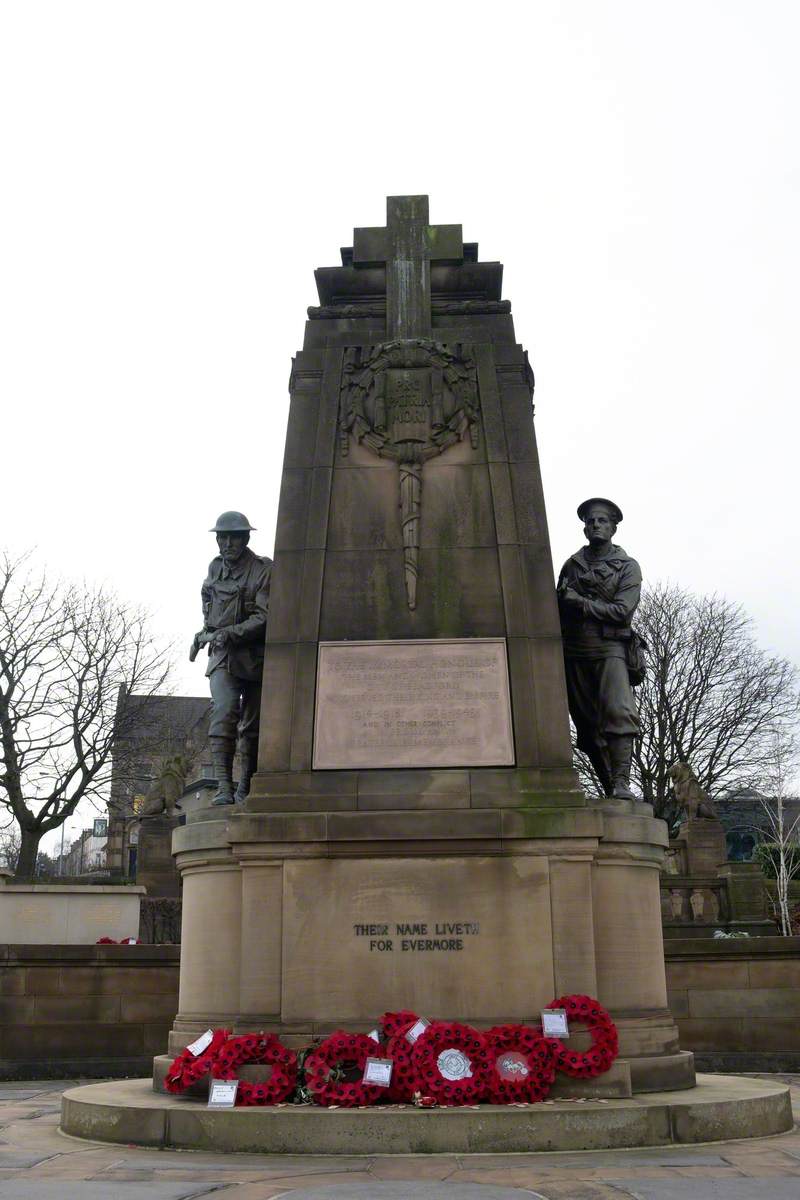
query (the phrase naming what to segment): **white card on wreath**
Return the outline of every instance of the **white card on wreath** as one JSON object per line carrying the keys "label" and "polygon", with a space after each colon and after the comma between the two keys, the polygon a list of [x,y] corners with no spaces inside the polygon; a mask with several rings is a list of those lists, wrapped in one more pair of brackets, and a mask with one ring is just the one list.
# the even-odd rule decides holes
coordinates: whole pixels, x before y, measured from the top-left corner
{"label": "white card on wreath", "polygon": [[234,1108],[239,1084],[239,1079],[230,1081],[213,1079],[210,1084],[208,1103],[208,1108]]}
{"label": "white card on wreath", "polygon": [[186,1048],[193,1056],[197,1057],[207,1049],[213,1039],[213,1030],[209,1029],[193,1042],[189,1044]]}
{"label": "white card on wreath", "polygon": [[368,1057],[365,1062],[363,1077],[362,1081],[366,1084],[384,1087],[388,1087],[391,1082],[393,1064],[392,1060]]}
{"label": "white card on wreath", "polygon": [[405,1033],[406,1039],[413,1045],[423,1033],[430,1023],[427,1019],[421,1018]]}
{"label": "white card on wreath", "polygon": [[562,1009],[544,1009],[541,1014],[543,1036],[562,1038],[569,1038],[569,1033],[567,1015],[566,1010]]}

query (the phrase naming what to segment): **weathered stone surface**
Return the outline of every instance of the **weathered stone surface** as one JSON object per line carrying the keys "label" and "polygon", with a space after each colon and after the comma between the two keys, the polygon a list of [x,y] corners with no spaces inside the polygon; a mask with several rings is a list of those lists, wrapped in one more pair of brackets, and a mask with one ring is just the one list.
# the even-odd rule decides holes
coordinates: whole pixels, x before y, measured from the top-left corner
{"label": "weathered stone surface", "polygon": [[[285,1019],[369,1019],[370,1015],[384,1010],[387,995],[399,1006],[413,1008],[428,1015],[460,1019],[481,1014],[489,1021],[530,1017],[553,997],[553,979],[546,863],[541,858],[508,859],[476,858],[466,876],[457,860],[380,860],[292,862],[285,866],[283,1009]],[[327,897],[324,910],[315,901],[319,895]]]}
{"label": "weathered stone surface", "polygon": [[359,549],[327,554],[319,631],[320,640],[362,640],[367,632],[375,639],[414,637],[472,637],[503,636],[504,616],[496,548],[447,547],[437,550],[422,548],[418,556],[420,581],[415,612],[408,611],[404,596],[403,560],[400,551]]}
{"label": "weathered stone surface", "polygon": [[[342,266],[316,272],[324,308],[308,322],[306,348],[295,358],[268,636],[261,765],[263,772],[304,764],[309,735],[307,709],[296,705],[292,713],[283,698],[297,695],[298,662],[288,660],[280,643],[290,641],[506,636],[530,638],[559,636],[543,499],[531,416],[532,375],[522,348],[514,344],[509,306],[495,295],[475,300],[475,287],[499,291],[500,266],[467,259],[439,262],[425,243],[427,225],[425,198],[393,198],[386,228],[358,231],[356,245],[384,256],[415,245],[409,267],[396,276],[393,259],[384,268],[348,251]],[[423,399],[438,395],[435,378],[428,389],[425,361],[444,363],[442,396],[470,417],[452,434],[433,417],[428,434],[446,438],[422,467],[417,530],[409,535],[400,509],[399,468],[405,450],[380,457],[370,439],[385,439],[390,432],[373,409],[373,383],[365,384],[355,427],[336,426],[364,362],[375,362],[376,346],[416,345],[423,358],[403,376]],[[555,674],[543,669],[542,717],[532,724],[532,704],[521,700],[514,729],[530,764],[571,766],[567,734],[552,737],[550,726],[567,726],[562,669],[555,658]],[[410,544],[417,562],[416,603],[407,604]],[[438,341],[427,343],[431,328],[429,276],[437,290],[433,315]],[[457,388],[449,365],[475,362],[473,385],[467,365]],[[389,364],[387,378],[396,392],[399,371]],[[398,309],[397,287],[412,307]],[[457,332],[456,340],[444,338],[444,325]],[[406,341],[391,342],[402,326]],[[256,779],[254,801],[262,794]],[[516,555],[498,553],[515,546]]]}
{"label": "weathered stone surface", "polygon": [[70,1134],[95,1140],[228,1152],[311,1154],[371,1154],[501,1153],[655,1146],[777,1134],[793,1128],[788,1087],[759,1080],[705,1076],[697,1087],[681,1092],[658,1092],[631,1099],[581,1103],[558,1101],[519,1108],[481,1107],[425,1110],[408,1106],[326,1110],[312,1105],[208,1111],[202,1101],[155,1095],[148,1079],[74,1087],[62,1099],[62,1129]]}
{"label": "weathered stone surface", "polygon": [[96,943],[100,936],[110,936],[116,940],[139,935],[139,899],[145,892],[144,887],[96,886],[7,882],[0,889],[0,944],[72,944],[78,946]]}
{"label": "weathered stone surface", "polygon": [[408,768],[511,765],[515,762],[505,644],[502,639],[458,641],[441,639],[424,641],[320,643],[317,678],[314,759],[315,768]]}

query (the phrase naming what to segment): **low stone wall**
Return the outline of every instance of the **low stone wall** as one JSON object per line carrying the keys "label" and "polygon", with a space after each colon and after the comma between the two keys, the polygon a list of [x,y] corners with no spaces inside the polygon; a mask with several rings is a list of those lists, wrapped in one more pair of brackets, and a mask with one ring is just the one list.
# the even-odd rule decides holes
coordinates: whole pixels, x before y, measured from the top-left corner
{"label": "low stone wall", "polygon": [[[178,999],[180,946],[106,946],[0,945],[0,1078],[150,1075],[153,1056],[165,1053]],[[732,1071],[786,1070],[800,1068],[800,937],[733,939],[674,939],[665,944],[670,1007],[679,1029],[682,1049],[694,1051],[699,1070]]]}
{"label": "low stone wall", "polygon": [[702,1071],[757,1071],[797,1069],[800,1065],[800,937],[785,938],[776,936],[738,939],[672,939],[665,942],[666,970],[670,1009],[679,1027],[681,1049],[694,1051],[697,1068]]}
{"label": "low stone wall", "polygon": [[0,945],[0,1078],[61,1078],[71,1076],[150,1075],[153,1055],[163,1053],[177,1008],[180,946]]}

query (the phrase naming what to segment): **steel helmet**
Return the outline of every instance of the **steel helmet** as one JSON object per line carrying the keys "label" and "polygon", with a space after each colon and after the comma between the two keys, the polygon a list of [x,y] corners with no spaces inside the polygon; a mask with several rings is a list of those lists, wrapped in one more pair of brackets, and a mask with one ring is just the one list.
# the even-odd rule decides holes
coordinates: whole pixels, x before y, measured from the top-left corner
{"label": "steel helmet", "polygon": [[209,531],[216,533],[228,533],[247,532],[254,531],[255,527],[251,526],[247,518],[243,513],[236,511],[226,511],[219,516],[214,527]]}

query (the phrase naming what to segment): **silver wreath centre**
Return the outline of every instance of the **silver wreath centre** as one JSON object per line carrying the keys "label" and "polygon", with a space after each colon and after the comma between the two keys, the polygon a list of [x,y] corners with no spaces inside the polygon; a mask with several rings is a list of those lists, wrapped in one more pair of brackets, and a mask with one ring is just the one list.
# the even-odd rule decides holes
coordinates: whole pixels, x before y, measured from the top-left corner
{"label": "silver wreath centre", "polygon": [[528,1066],[522,1060],[509,1056],[500,1057],[498,1067],[510,1074],[515,1074],[523,1076],[527,1076],[529,1072]]}
{"label": "silver wreath centre", "polygon": [[440,1073],[447,1080],[456,1081],[473,1076],[469,1058],[462,1052],[454,1048],[442,1050],[437,1059],[437,1066]]}

